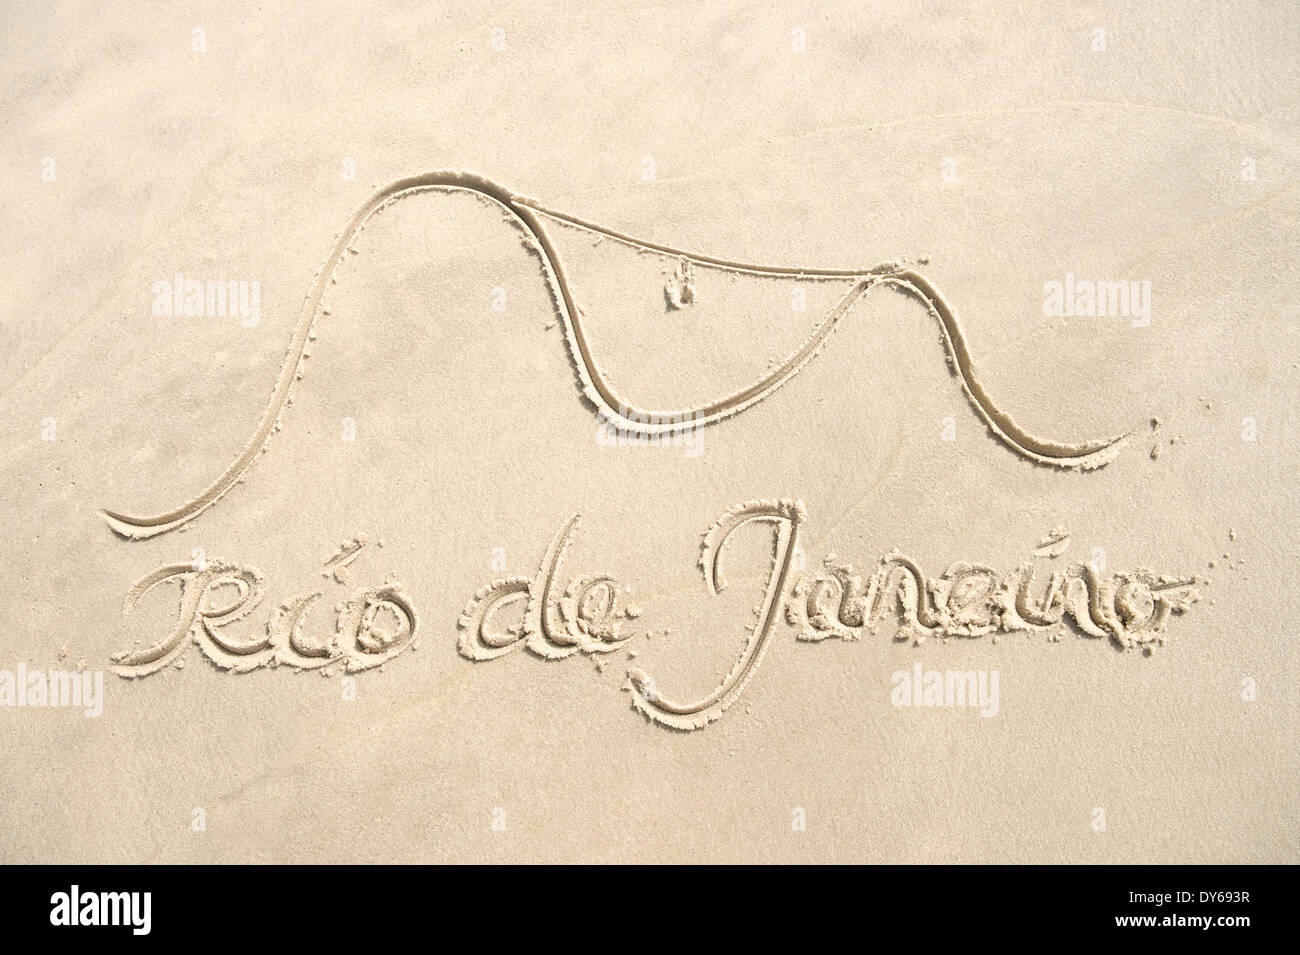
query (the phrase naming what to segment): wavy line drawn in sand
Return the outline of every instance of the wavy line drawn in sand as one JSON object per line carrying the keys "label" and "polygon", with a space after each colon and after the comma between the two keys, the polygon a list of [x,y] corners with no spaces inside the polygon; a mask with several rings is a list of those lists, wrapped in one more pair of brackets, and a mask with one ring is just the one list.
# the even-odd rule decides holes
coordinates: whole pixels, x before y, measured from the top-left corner
{"label": "wavy line drawn in sand", "polygon": [[[991,432],[1010,449],[1036,463],[1066,468],[1090,469],[1104,466],[1116,456],[1129,435],[1070,444],[1034,437],[996,406],[977,377],[956,313],[942,295],[920,274],[895,261],[857,270],[806,269],[755,265],[675,249],[626,235],[547,207],[480,176],[460,171],[438,171],[397,180],[377,190],[351,217],[310,288],[269,403],[252,438],[231,465],[197,497],[172,510],[144,517],[104,509],[103,515],[115,533],[130,539],[148,538],[183,526],[220,500],[244,476],[278,430],[295,382],[303,377],[308,343],[316,337],[315,323],[324,312],[323,300],[339,266],[370,219],[403,198],[430,192],[468,192],[499,205],[524,232],[541,263],[544,279],[550,289],[583,394],[595,409],[628,433],[654,435],[676,428],[686,419],[701,427],[721,421],[762,401],[795,376],[819,351],[838,324],[870,289],[890,285],[918,299],[936,320],[941,330],[949,364],[970,404]],[[747,387],[696,407],[666,410],[645,409],[615,393],[592,354],[570,283],[543,220],[563,223],[638,249],[677,258],[684,286],[676,295],[683,302],[688,267],[707,266],[740,274],[790,278],[808,282],[854,279],[851,289],[813,329],[809,336],[764,376]]]}
{"label": "wavy line drawn in sand", "polygon": [[226,627],[249,616],[265,597],[262,574],[253,567],[210,559],[201,570],[192,563],[167,564],[134,582],[126,598],[123,612],[129,614],[145,595],[164,582],[177,581],[181,587],[179,622],[169,635],[148,646],[139,646],[113,654],[111,670],[122,677],[135,678],[158,672],[170,664],[182,666],[184,654],[191,644],[197,644],[207,658],[220,669],[243,673],[263,667],[289,666],[299,670],[320,670],[327,676],[335,667],[351,673],[380,666],[417,644],[418,623],[414,607],[397,583],[359,589],[337,606],[334,632],[318,639],[304,634],[304,622],[313,603],[322,596],[319,592],[291,597],[273,612],[263,632],[241,637],[226,632]]}
{"label": "wavy line drawn in sand", "polygon": [[[760,667],[782,607],[799,640],[817,643],[832,637],[852,641],[874,632],[886,616],[903,619],[893,639],[921,643],[928,638],[974,638],[1017,632],[1042,632],[1071,622],[1084,637],[1108,638],[1118,649],[1151,651],[1164,643],[1168,620],[1187,611],[1200,597],[1196,580],[1157,576],[1146,570],[1104,576],[1087,564],[1054,571],[1037,597],[1033,560],[1008,573],[963,562],[953,563],[941,577],[927,580],[915,562],[896,551],[880,559],[874,572],[866,578],[833,554],[825,556],[820,572],[802,575],[787,589],[805,511],[800,501],[755,500],[731,508],[703,535],[699,563],[709,595],[719,595],[727,586],[722,568],[727,542],[738,529],[753,524],[769,526],[772,533],[771,562],[761,603],[757,605],[741,655],[712,692],[693,702],[679,703],[664,695],[648,672],[630,668],[623,689],[632,693],[632,707],[660,726],[686,731],[704,728],[736,701]],[[522,646],[552,660],[579,652],[606,652],[628,642],[618,637],[617,621],[641,615],[633,606],[620,613],[616,601],[618,590],[611,578],[576,577],[574,581],[609,580],[609,596],[600,600],[602,628],[596,637],[586,628],[564,630],[555,614],[554,577],[578,519],[575,515],[556,534],[534,578],[502,578],[473,595],[459,620],[461,655],[475,661],[489,660]],[[581,588],[571,585],[564,598],[569,604],[561,616],[568,626],[583,618]],[[517,602],[526,602],[522,622],[509,627],[492,626],[496,614]],[[1069,538],[1059,528],[1046,538],[1050,560],[1063,554]]]}

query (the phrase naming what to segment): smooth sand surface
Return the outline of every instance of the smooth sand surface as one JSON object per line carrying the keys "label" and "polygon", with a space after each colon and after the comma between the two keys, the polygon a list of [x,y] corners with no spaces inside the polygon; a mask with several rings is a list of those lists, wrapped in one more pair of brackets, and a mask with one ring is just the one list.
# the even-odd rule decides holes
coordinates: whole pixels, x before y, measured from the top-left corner
{"label": "smooth sand surface", "polygon": [[[0,12],[6,246],[0,332],[0,862],[595,861],[1298,862],[1296,486],[1298,12],[1284,4],[1132,4],[970,13],[963,4],[641,5],[627,10],[353,4],[7,5]],[[94,707],[35,705],[57,671],[78,689],[103,685]]]}

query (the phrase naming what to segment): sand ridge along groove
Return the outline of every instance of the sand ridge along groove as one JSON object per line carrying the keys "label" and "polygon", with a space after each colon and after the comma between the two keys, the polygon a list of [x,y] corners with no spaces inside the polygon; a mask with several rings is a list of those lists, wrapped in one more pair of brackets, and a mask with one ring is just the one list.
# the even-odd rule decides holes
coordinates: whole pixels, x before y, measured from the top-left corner
{"label": "sand ridge along groove", "polygon": [[[269,443],[291,398],[293,383],[303,377],[307,346],[337,267],[371,217],[401,199],[424,192],[468,191],[501,206],[535,243],[584,395],[606,420],[632,434],[651,436],[681,430],[684,421],[698,427],[717,423],[765,399],[795,375],[813,358],[837,325],[867,291],[879,285],[892,285],[922,302],[939,323],[950,363],[969,402],[993,434],[1013,451],[1037,463],[1065,468],[1093,469],[1111,462],[1130,434],[1072,444],[1032,436],[996,406],[977,377],[955,311],[933,285],[912,269],[894,261],[858,270],[807,269],[755,265],[687,252],[632,237],[547,207],[476,174],[457,171],[438,171],[399,179],[377,190],[351,217],[310,288],[269,403],[252,438],[231,465],[197,497],[171,510],[144,517],[106,509],[102,512],[112,530],[128,539],[149,538],[183,526],[218,501],[243,477]],[[808,338],[767,374],[743,389],[696,407],[671,410],[642,409],[614,392],[593,356],[583,329],[582,313],[576,303],[559,256],[543,223],[544,218],[585,229],[639,249],[676,257],[686,264],[701,264],[745,274],[788,277],[805,281],[857,279],[850,290],[813,329]]]}

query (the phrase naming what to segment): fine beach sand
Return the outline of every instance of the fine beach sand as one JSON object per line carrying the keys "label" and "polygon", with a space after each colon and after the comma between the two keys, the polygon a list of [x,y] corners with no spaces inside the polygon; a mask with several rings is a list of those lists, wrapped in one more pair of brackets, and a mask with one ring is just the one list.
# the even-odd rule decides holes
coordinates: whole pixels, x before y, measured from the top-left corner
{"label": "fine beach sand", "polygon": [[[8,231],[0,322],[0,862],[1300,862],[1295,505],[1300,12],[1286,5],[1117,4],[970,13],[963,4],[643,5],[624,11],[355,4],[8,5],[0,9],[0,75],[6,95],[0,204]],[[978,705],[901,705],[900,682],[933,672],[967,673],[997,696]],[[33,704],[26,681],[57,671],[102,686],[102,714]],[[1097,281],[1134,294],[1121,314],[1088,314]],[[1048,308],[1052,282],[1073,307]]]}

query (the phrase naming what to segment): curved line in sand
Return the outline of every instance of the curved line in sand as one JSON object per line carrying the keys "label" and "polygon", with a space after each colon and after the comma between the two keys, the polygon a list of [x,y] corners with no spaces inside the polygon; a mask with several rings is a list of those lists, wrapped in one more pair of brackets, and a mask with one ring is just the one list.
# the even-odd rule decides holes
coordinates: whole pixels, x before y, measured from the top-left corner
{"label": "curved line in sand", "polygon": [[[239,481],[266,447],[288,402],[294,381],[302,376],[304,352],[336,268],[370,217],[400,199],[425,191],[469,191],[495,202],[520,224],[539,249],[545,278],[554,293],[565,335],[585,396],[613,423],[631,433],[650,436],[715,423],[756,404],[791,379],[811,360],[843,317],[870,288],[882,284],[893,285],[921,300],[940,324],[950,360],[967,397],[987,426],[1012,450],[1040,464],[1085,469],[1100,467],[1112,460],[1128,435],[1071,445],[1032,436],[995,405],[976,376],[955,312],[924,276],[891,261],[863,270],[800,269],[763,266],[696,254],[641,240],[548,208],[475,174],[455,171],[438,171],[396,180],[378,190],[353,214],[312,284],[269,403],[251,440],[231,465],[196,498],[172,510],[151,516],[134,516],[106,509],[102,513],[115,533],[131,539],[148,538],[178,528],[214,504]],[[639,409],[615,394],[592,357],[578,308],[556,251],[542,223],[542,215],[641,249],[683,258],[691,262],[745,274],[819,281],[853,278],[858,280],[804,341],[778,367],[752,385],[703,406],[667,411]]]}

